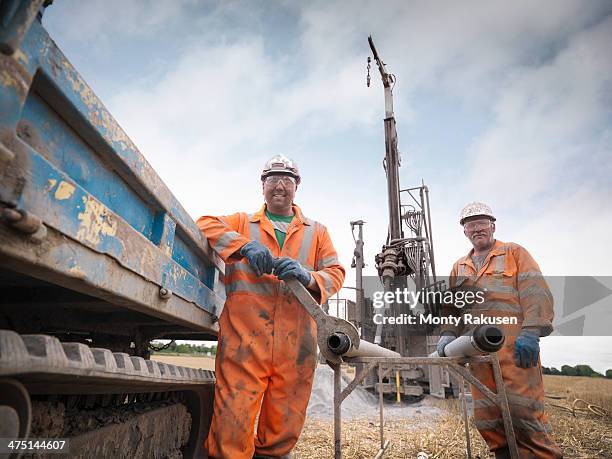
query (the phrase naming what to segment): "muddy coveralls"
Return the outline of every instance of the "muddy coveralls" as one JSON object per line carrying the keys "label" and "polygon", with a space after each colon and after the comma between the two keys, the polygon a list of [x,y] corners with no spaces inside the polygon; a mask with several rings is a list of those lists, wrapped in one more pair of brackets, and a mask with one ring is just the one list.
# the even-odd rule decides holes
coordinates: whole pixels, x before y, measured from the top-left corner
{"label": "muddy coveralls", "polygon": [[[310,395],[316,363],[316,325],[287,287],[273,275],[256,276],[246,259],[239,255],[239,249],[251,240],[256,240],[268,247],[274,257],[289,257],[298,261],[311,272],[320,290],[318,301],[324,302],[342,287],[345,272],[339,261],[327,230],[322,224],[304,217],[298,206],[292,206],[295,215],[288,228],[284,244],[281,251],[272,224],[266,216],[265,205],[255,214],[238,213],[222,217],[202,216],[197,223],[215,252],[226,262],[225,283],[227,298],[219,322],[218,348],[215,365],[216,377],[214,412],[206,447],[210,458],[250,459],[255,455],[278,457],[288,454],[294,447],[301,432]],[[259,412],[256,437],[254,433],[254,422]]]}
{"label": "muddy coveralls", "polygon": [[[544,390],[540,360],[535,367],[523,369],[517,366],[514,357],[515,341],[523,326],[538,328],[542,337],[549,335],[552,331],[553,309],[553,297],[537,264],[526,249],[517,244],[497,241],[487,256],[481,269],[477,273],[471,257],[474,250],[454,263],[449,280],[450,287],[474,286],[486,289],[485,302],[467,307],[459,313],[455,309],[454,314],[464,315],[468,313],[476,316],[495,317],[516,317],[518,325],[501,325],[506,335],[504,346],[497,353],[506,387],[513,425],[521,458],[560,458],[563,454],[550,435],[550,428],[544,410]],[[491,451],[505,448],[507,444],[500,410],[472,385],[475,424]],[[472,374],[495,392],[495,384],[492,370],[489,364],[470,364]]]}

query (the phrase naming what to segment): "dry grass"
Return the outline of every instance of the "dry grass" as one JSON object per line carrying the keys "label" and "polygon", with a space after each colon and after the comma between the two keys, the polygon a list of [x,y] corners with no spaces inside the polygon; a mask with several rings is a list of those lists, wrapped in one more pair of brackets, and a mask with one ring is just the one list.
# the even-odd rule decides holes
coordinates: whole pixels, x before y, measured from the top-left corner
{"label": "dry grass", "polygon": [[[603,458],[612,458],[612,380],[600,378],[558,376],[554,375],[544,375],[544,383],[547,396],[553,396],[564,397],[559,399],[546,397],[546,405],[555,438],[562,448],[566,457]],[[596,405],[603,408],[605,416],[598,415],[587,409],[587,404]],[[572,406],[576,409],[571,410]]]}
{"label": "dry grass", "polygon": [[204,357],[182,356],[158,354],[151,355],[151,359],[168,364],[172,364],[185,367],[194,368],[198,368],[210,370],[214,370],[215,363],[215,359],[210,357]]}
{"label": "dry grass", "polygon": [[[597,378],[544,375],[546,394],[564,397],[559,399],[546,398],[546,407],[555,440],[562,448],[566,458],[612,458],[612,380]],[[464,428],[457,401],[431,399],[433,403],[447,412],[434,418],[417,417],[409,419],[387,419],[384,426],[385,438],[392,441],[384,458],[414,458],[419,451],[425,451],[431,458],[447,459],[465,457],[465,441]],[[344,422],[342,426],[342,439],[343,457],[347,459],[372,458],[380,448],[379,427],[377,423],[363,419]],[[295,459],[327,459],[333,456],[333,422],[308,419],[294,453]],[[203,357],[169,356],[156,354],[153,359],[169,363],[196,368],[214,369],[214,359]],[[473,457],[488,458],[488,450],[472,423],[470,429]],[[607,416],[600,417],[587,410],[575,410],[575,416],[568,410],[576,399],[600,406],[607,411]],[[585,408],[581,402],[576,408]]]}
{"label": "dry grass", "polygon": [[[556,395],[565,398],[566,403],[570,405],[577,399],[583,400],[588,404],[593,404],[603,408],[610,416],[612,413],[612,379],[581,377],[572,377],[552,375],[544,375],[544,382],[547,395]],[[583,407],[586,405],[581,403],[577,407]]]}
{"label": "dry grass", "polygon": [[[385,438],[391,440],[391,444],[384,458],[414,458],[419,451],[427,452],[430,458],[456,458],[465,457],[465,441],[464,428],[456,400],[440,400],[433,402],[438,406],[445,409],[447,413],[432,419],[415,418],[402,420],[388,419],[384,425]],[[575,416],[565,410],[552,405],[568,405],[566,400],[546,399],[546,407],[555,440],[561,447],[566,458],[612,458],[612,419],[609,415],[603,418],[588,412],[577,411]],[[545,392],[584,399],[589,403],[595,403],[609,410],[612,391],[612,381],[577,377],[558,377],[545,375]],[[365,419],[343,422],[342,443],[344,458],[373,458],[380,446],[378,425]],[[304,458],[313,459],[333,457],[333,421],[308,420],[294,454],[296,459]],[[486,446],[471,422],[470,431],[473,457],[488,458],[489,454]]]}
{"label": "dry grass", "polygon": [[[385,453],[384,458],[414,458],[420,450],[428,453],[430,458],[453,459],[465,456],[465,438],[463,424],[458,416],[449,413],[436,417],[436,426],[422,428],[423,424],[413,420],[387,420],[384,426],[385,438],[391,440],[390,446]],[[343,422],[342,446],[344,458],[373,458],[380,448],[379,425],[365,419]],[[294,451],[294,458],[320,459],[333,457],[333,422],[308,420],[299,442]],[[487,447],[471,426],[472,450],[474,456],[488,457]]]}

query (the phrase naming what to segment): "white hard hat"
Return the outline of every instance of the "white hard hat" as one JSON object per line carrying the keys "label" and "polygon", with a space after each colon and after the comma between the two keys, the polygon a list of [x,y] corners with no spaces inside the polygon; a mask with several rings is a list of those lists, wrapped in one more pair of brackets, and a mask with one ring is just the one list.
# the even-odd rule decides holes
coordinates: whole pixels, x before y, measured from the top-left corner
{"label": "white hard hat", "polygon": [[476,216],[480,216],[487,217],[492,221],[496,221],[496,220],[490,207],[486,204],[479,202],[469,202],[462,210],[460,216],[460,224],[463,225],[465,220],[470,217]]}
{"label": "white hard hat", "polygon": [[278,154],[272,157],[265,165],[261,175],[262,182],[267,177],[271,175],[288,175],[294,177],[298,185],[301,180],[297,164],[295,161],[283,155]]}

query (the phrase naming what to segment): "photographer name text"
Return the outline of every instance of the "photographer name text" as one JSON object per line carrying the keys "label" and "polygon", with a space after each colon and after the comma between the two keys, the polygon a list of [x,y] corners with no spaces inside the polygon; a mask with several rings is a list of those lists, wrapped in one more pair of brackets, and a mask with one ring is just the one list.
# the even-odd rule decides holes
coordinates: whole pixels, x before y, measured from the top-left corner
{"label": "photographer name text", "polygon": [[430,314],[415,315],[409,314],[401,314],[397,316],[386,316],[380,313],[373,314],[373,322],[377,325],[381,324],[386,325],[448,325],[457,326],[464,325],[518,325],[518,317],[474,315],[466,313],[461,316],[437,316]]}

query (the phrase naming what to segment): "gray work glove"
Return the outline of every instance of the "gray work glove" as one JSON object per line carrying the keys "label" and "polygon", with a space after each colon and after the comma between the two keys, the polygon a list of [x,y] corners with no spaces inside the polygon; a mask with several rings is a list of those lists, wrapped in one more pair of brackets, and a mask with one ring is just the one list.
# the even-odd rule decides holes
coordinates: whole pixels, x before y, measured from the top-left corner
{"label": "gray work glove", "polygon": [[438,356],[443,357],[445,357],[444,350],[444,349],[450,342],[454,341],[457,337],[453,332],[448,331],[444,331],[440,336],[440,337],[437,344],[437,350]]}
{"label": "gray work glove", "polygon": [[280,280],[284,280],[292,278],[296,279],[307,288],[313,278],[309,271],[302,267],[298,261],[285,257],[275,260],[274,273]]}
{"label": "gray work glove", "polygon": [[255,272],[256,276],[258,277],[265,273],[266,274],[272,274],[274,260],[271,253],[267,247],[257,241],[252,241],[244,245],[240,250],[240,254],[248,259],[249,264]]}

